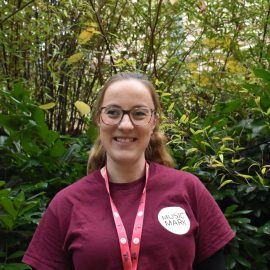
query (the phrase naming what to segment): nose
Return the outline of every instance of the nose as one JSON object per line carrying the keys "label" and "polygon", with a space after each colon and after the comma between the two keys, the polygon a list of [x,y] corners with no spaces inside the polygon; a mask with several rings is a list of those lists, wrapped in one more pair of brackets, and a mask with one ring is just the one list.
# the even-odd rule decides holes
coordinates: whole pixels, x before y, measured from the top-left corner
{"label": "nose", "polygon": [[121,120],[118,125],[118,128],[121,129],[127,129],[129,130],[134,128],[134,126],[128,114],[126,114],[128,113],[124,114]]}

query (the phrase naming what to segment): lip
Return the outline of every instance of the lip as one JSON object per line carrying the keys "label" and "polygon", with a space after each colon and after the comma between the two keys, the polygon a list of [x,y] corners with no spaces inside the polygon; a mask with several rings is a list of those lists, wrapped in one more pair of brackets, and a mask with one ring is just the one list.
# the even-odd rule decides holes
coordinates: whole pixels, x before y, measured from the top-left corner
{"label": "lip", "polygon": [[115,142],[123,144],[127,144],[135,142],[135,141],[138,139],[134,137],[118,136],[114,136],[113,139]]}

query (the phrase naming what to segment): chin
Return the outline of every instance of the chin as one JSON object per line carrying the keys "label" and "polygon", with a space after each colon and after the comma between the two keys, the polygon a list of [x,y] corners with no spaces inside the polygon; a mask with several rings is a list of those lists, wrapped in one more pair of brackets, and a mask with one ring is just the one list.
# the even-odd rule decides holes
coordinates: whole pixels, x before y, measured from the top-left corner
{"label": "chin", "polygon": [[[142,157],[140,157],[132,155],[132,156],[127,154],[121,153],[123,154],[116,155],[113,157],[111,157],[111,161],[112,159],[113,161],[118,163],[120,166],[120,164],[127,165],[135,164],[141,160],[142,160]],[[144,156],[143,159],[144,161]]]}

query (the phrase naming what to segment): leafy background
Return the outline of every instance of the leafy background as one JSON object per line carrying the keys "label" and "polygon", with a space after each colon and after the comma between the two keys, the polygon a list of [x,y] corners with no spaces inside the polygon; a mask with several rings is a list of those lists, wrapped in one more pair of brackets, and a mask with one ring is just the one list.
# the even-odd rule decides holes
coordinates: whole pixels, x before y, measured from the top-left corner
{"label": "leafy background", "polygon": [[99,90],[108,77],[120,71],[139,71],[149,75],[156,87],[163,107],[162,128],[168,138],[168,146],[171,150],[177,168],[189,171],[197,175],[214,196],[236,233],[236,238],[225,248],[227,269],[253,269],[264,270],[270,268],[270,212],[269,208],[270,148],[270,39],[269,31],[270,0],[257,1],[239,0],[233,1],[163,0],[106,0],[46,0],[0,0],[0,170],[0,269],[31,269],[20,261],[36,226],[47,205],[56,192],[85,175],[88,153],[97,133],[91,119],[91,110]]}

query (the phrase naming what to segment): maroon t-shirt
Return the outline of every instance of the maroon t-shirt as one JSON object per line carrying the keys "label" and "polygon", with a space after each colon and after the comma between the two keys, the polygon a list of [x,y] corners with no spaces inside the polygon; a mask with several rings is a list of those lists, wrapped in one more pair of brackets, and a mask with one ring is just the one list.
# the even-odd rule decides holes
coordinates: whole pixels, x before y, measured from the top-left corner
{"label": "maroon t-shirt", "polygon": [[[147,270],[151,269],[160,270],[191,270],[193,265],[206,259],[225,245],[234,237],[234,233],[217,204],[202,183],[193,174],[169,168],[155,163],[151,163],[147,191],[144,224],[142,233],[141,248],[139,257],[138,270]],[[59,192],[54,198],[48,207],[35,233],[23,259],[24,262],[39,270],[63,270],[67,269],[86,270],[119,270],[123,269],[117,233],[111,211],[109,199],[104,180],[98,170],[94,172]],[[130,241],[139,201],[144,185],[144,180],[140,179],[131,183],[123,184],[110,184],[111,194],[121,216]]]}

